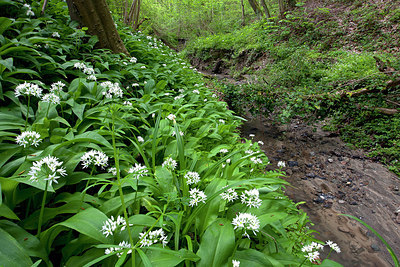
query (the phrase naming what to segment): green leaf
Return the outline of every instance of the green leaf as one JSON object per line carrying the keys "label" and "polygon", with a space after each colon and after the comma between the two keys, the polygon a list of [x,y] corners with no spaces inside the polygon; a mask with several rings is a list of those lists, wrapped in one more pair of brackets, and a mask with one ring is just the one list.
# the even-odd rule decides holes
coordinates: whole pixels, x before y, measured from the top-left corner
{"label": "green leaf", "polygon": [[326,260],[323,260],[321,264],[318,266],[325,267],[342,267],[344,266],[340,264],[329,259],[324,259]]}
{"label": "green leaf", "polygon": [[6,220],[2,220],[0,223],[0,227],[14,237],[17,242],[22,246],[27,254],[32,257],[37,257],[43,259],[47,263],[49,263],[48,255],[44,249],[40,244],[39,240],[34,236],[26,231],[18,225]]}
{"label": "green leaf", "polygon": [[282,267],[285,265],[279,262],[279,261],[268,255],[259,251],[251,249],[246,249],[248,250],[237,251],[233,257],[233,259],[238,260],[240,261],[242,266],[262,267],[267,266]]}
{"label": "green leaf", "polygon": [[0,243],[2,244],[0,247],[0,263],[2,266],[13,267],[22,267],[26,266],[29,267],[33,264],[26,250],[20,245],[16,239],[0,227]]}
{"label": "green leaf", "polygon": [[5,204],[3,202],[0,206],[0,216],[10,219],[19,220],[18,216]]}
{"label": "green leaf", "polygon": [[227,264],[228,260],[232,255],[235,245],[235,235],[233,227],[230,221],[226,219],[218,219],[206,230],[201,240],[200,248],[196,254],[202,259],[195,265],[201,267],[216,266],[223,266]]}
{"label": "green leaf", "polygon": [[[14,70],[13,69],[13,58],[8,58],[4,60],[0,60],[0,64],[2,65],[10,71]],[[0,24],[1,26],[1,21]],[[1,70],[0,73],[1,75]]]}
{"label": "green leaf", "polygon": [[199,261],[200,257],[193,253],[185,249],[181,249],[178,251],[172,250],[168,248],[164,248],[153,246],[146,248],[146,254],[150,260],[153,267],[175,266],[185,260],[189,260],[194,262]]}

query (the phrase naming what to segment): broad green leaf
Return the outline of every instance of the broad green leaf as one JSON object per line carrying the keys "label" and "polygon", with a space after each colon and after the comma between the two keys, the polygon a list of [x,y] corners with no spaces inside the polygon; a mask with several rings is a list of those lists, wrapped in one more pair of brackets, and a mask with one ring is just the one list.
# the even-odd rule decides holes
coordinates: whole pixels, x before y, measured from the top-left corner
{"label": "broad green leaf", "polygon": [[228,263],[228,259],[231,257],[235,247],[235,235],[233,227],[230,221],[226,219],[218,219],[212,224],[207,229],[201,239],[200,247],[197,253],[197,255],[202,259],[195,265],[200,267],[219,266],[224,266]]}
{"label": "broad green leaf", "polygon": [[239,260],[243,266],[261,267],[270,266],[279,267],[283,267],[284,265],[277,260],[272,257],[261,252],[253,249],[249,249],[245,250],[237,251],[233,257],[234,260]]}
{"label": "broad green leaf", "polygon": [[340,264],[329,259],[324,259],[326,260],[323,260],[321,264],[318,266],[325,267],[342,267],[344,266]]}
{"label": "broad green leaf", "polygon": [[0,245],[0,265],[10,267],[25,267],[25,266],[29,267],[33,264],[26,250],[20,245],[16,239],[0,227],[0,243],[4,245]]}
{"label": "broad green leaf", "polygon": [[145,250],[147,255],[150,260],[153,267],[158,267],[175,266],[185,260],[189,260],[195,262],[201,258],[195,254],[185,249],[181,249],[178,251],[172,250],[167,247],[163,248],[154,246],[150,246]]}
{"label": "broad green leaf", "polygon": [[26,231],[18,225],[6,220],[2,220],[0,223],[0,227],[14,237],[17,242],[22,246],[27,254],[32,257],[36,257],[40,258],[49,263],[48,255],[44,249],[40,244],[39,240],[34,236]]}
{"label": "broad green leaf", "polygon": [[1,204],[0,205],[0,216],[3,217],[10,219],[19,220],[18,216],[5,204],[3,203]]}

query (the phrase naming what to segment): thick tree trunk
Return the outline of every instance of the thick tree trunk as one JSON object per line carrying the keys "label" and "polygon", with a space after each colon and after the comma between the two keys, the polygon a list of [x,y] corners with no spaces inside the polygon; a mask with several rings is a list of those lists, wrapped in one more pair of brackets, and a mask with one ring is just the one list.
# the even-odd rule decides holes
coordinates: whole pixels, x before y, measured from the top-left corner
{"label": "thick tree trunk", "polygon": [[116,28],[108,7],[105,0],[67,0],[68,5],[70,14],[72,20],[77,20],[83,26],[88,27],[88,33],[93,35],[97,35],[99,40],[99,45],[103,48],[107,48],[111,50],[115,53],[123,53],[129,56],[129,54],[122,41]]}
{"label": "thick tree trunk", "polygon": [[255,13],[256,14],[258,19],[261,19],[262,15],[262,12],[257,1],[255,0],[248,0],[249,3]]}
{"label": "thick tree trunk", "polygon": [[266,16],[266,18],[270,18],[270,14],[269,9],[265,2],[265,0],[260,0],[261,5],[263,6],[264,12]]}

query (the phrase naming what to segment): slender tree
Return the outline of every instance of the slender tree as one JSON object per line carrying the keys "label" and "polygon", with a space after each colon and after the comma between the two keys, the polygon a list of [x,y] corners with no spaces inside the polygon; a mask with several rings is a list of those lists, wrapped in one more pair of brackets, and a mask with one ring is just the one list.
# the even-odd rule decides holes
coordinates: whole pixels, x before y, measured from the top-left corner
{"label": "slender tree", "polygon": [[261,6],[263,7],[266,18],[270,18],[270,14],[269,9],[265,2],[265,0],[260,0]]}
{"label": "slender tree", "polygon": [[99,40],[99,45],[103,48],[107,48],[111,50],[115,53],[123,53],[129,56],[129,54],[122,41],[117,30],[109,9],[105,0],[67,0],[67,2],[71,19],[79,22],[83,26],[88,27],[88,33],[93,35],[97,35]]}
{"label": "slender tree", "polygon": [[257,16],[258,19],[261,19],[262,15],[262,11],[257,1],[255,0],[248,0],[249,3],[253,10]]}

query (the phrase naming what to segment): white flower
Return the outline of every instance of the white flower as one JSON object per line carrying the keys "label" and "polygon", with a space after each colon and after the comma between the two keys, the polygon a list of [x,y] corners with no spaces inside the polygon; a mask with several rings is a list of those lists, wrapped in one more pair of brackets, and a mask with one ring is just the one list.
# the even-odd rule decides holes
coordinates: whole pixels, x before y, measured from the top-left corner
{"label": "white flower", "polygon": [[147,167],[140,164],[135,163],[135,166],[130,168],[128,171],[128,173],[132,173],[134,178],[135,179],[139,179],[140,177],[147,176],[148,171]]}
{"label": "white flower", "polygon": [[28,9],[26,15],[29,16],[34,16],[35,15],[33,11],[30,9]]}
{"label": "white flower", "polygon": [[262,159],[255,157],[250,158],[250,160],[255,164],[262,164],[262,162],[263,164]]}
{"label": "white flower", "polygon": [[164,232],[163,229],[160,228],[160,229],[152,231],[150,231],[146,236],[146,232],[144,233],[140,233],[139,235],[139,239],[141,239],[140,244],[141,244],[140,247],[146,246],[148,247],[158,242],[162,243],[163,247],[168,243],[167,238],[167,237]]}
{"label": "white flower", "polygon": [[57,82],[52,84],[50,90],[51,93],[55,93],[56,92],[60,93],[63,89],[63,87],[66,85],[60,81]]}
{"label": "white flower", "polygon": [[204,98],[204,102],[207,102],[209,100],[205,99]]}
{"label": "white flower", "polygon": [[80,62],[76,62],[74,65],[74,68],[81,69],[87,68],[86,67],[86,65],[84,63]]}
{"label": "white flower", "polygon": [[179,95],[175,97],[174,96],[174,100],[178,100],[184,98],[184,95],[182,94],[180,95]]}
{"label": "white flower", "polygon": [[24,132],[23,132],[19,135],[16,138],[16,143],[19,145],[24,147],[25,148],[27,146],[34,145],[36,148],[42,140],[40,138],[40,134],[34,131],[26,131]]}
{"label": "white flower", "polygon": [[131,57],[130,62],[132,63],[136,63],[137,62],[137,58],[133,57]]}
{"label": "white flower", "polygon": [[97,79],[98,78],[94,75],[90,75],[85,78],[88,80],[96,81]]}
{"label": "white flower", "polygon": [[240,213],[233,219],[232,224],[234,225],[234,229],[244,230],[243,236],[245,236],[248,238],[250,238],[248,234],[247,235],[247,230],[252,230],[255,236],[257,231],[259,231],[260,223],[259,219],[254,215],[250,213],[242,213],[238,212]]}
{"label": "white flower", "polygon": [[112,173],[115,177],[117,175],[117,171],[116,167],[112,167],[107,170],[109,174],[110,173]]}
{"label": "white flower", "polygon": [[226,162],[227,163],[229,164],[231,161],[231,159],[227,159]]}
{"label": "white flower", "polygon": [[132,87],[136,87],[140,85],[138,83],[134,83],[133,82]]}
{"label": "white flower", "polygon": [[221,119],[219,119],[219,121],[221,124],[225,124],[225,120]]}
{"label": "white flower", "polygon": [[238,199],[238,195],[236,191],[232,188],[229,188],[229,189],[222,193],[220,195],[223,200],[227,200],[229,202],[233,201],[237,199]]}
{"label": "white flower", "polygon": [[31,83],[24,82],[24,83],[17,86],[15,90],[15,96],[18,97],[22,95],[30,96],[31,95],[38,97],[41,97],[42,93],[42,87],[41,89],[38,85]]}
{"label": "white flower", "polygon": [[250,136],[252,138],[256,136],[253,134],[249,134],[249,138]]}
{"label": "white flower", "polygon": [[191,92],[198,94],[200,93],[199,90],[196,89]]}
{"label": "white flower", "polygon": [[169,114],[167,117],[167,119],[171,120],[171,121],[176,119],[176,116],[173,114]]}
{"label": "white flower", "polygon": [[320,255],[318,251],[313,251],[315,252],[310,252],[306,255],[304,255],[306,258],[310,260],[310,262],[314,262],[319,259],[319,255]]}
{"label": "white flower", "polygon": [[336,253],[340,253],[341,251],[338,245],[337,244],[332,242],[333,241],[328,240],[326,243],[326,245],[329,245],[331,249],[335,251]]}
{"label": "white flower", "polygon": [[47,93],[49,94],[45,94],[42,98],[42,101],[47,103],[51,103],[56,105],[60,104],[60,97],[56,95],[53,93]]}
{"label": "white flower", "polygon": [[[184,133],[181,131],[179,132],[180,136],[184,136]],[[172,132],[172,136],[175,136],[176,134],[175,130]]]}
{"label": "white flower", "polygon": [[323,245],[315,242],[312,242],[311,244],[303,246],[302,251],[303,252],[313,252],[315,250],[323,249]]}
{"label": "white flower", "polygon": [[132,103],[128,101],[124,101],[123,104],[129,107],[132,107]]}
{"label": "white flower", "polygon": [[65,169],[62,167],[60,168],[63,162],[60,162],[57,157],[48,156],[39,161],[34,162],[33,165],[30,169],[28,176],[30,176],[30,181],[33,182],[38,182],[39,178],[43,177],[45,181],[49,181],[49,182],[50,187],[52,183],[58,183],[57,180],[61,177],[57,175],[65,176],[67,175]]}
{"label": "white flower", "polygon": [[285,162],[283,161],[279,161],[277,164],[277,166],[282,168],[286,167]]}
{"label": "white flower", "polygon": [[108,91],[103,92],[103,95],[105,95],[105,97],[110,99],[114,97],[121,98],[123,97],[123,92],[118,83],[114,83],[114,84],[108,81],[100,84],[100,86],[106,89]]}
{"label": "white flower", "polygon": [[239,267],[240,265],[240,261],[236,260],[232,260],[232,263],[233,267]]}
{"label": "white flower", "polygon": [[137,136],[137,140],[140,142],[144,142],[144,141],[143,137],[139,136]]}
{"label": "white flower", "polygon": [[92,164],[96,166],[100,166],[103,170],[108,164],[108,156],[104,153],[100,151],[95,150],[91,150],[91,151],[85,153],[81,158],[82,164],[83,164],[83,168],[87,168],[88,167]]}
{"label": "white flower", "polygon": [[141,69],[146,69],[146,66],[141,66]]}
{"label": "white flower", "polygon": [[217,98],[217,96],[215,93],[213,94],[212,95],[213,98]]}
{"label": "white flower", "polygon": [[255,153],[254,151],[250,150],[246,150],[245,153],[251,155]]}
{"label": "white flower", "polygon": [[[108,237],[108,235],[113,235],[118,226],[122,226],[120,229],[121,232],[126,228],[127,224],[126,220],[123,217],[119,216],[118,215],[117,220],[114,220],[114,217],[112,216],[104,222],[101,230],[104,236]],[[130,226],[132,225],[131,223]]]}
{"label": "white flower", "polygon": [[261,146],[265,144],[263,143],[265,142],[261,141],[256,142]]}
{"label": "white flower", "polygon": [[242,193],[241,198],[241,202],[251,208],[252,207],[259,208],[261,205],[262,201],[259,197],[259,192],[257,189],[254,189],[250,190],[244,190],[246,191]]}
{"label": "white flower", "polygon": [[53,32],[52,35],[52,37],[56,38],[60,38],[60,34],[57,32]]}
{"label": "white flower", "polygon": [[204,193],[203,191],[196,189],[198,188],[194,188],[189,191],[190,197],[191,198],[189,202],[189,206],[197,206],[199,202],[201,202],[205,203],[207,197]]}
{"label": "white flower", "polygon": [[224,148],[222,150],[221,148],[219,152],[222,153],[228,153],[228,150]]}
{"label": "white flower", "polygon": [[189,185],[193,184],[197,184],[200,180],[200,177],[198,173],[196,172],[190,172],[186,173],[184,177],[187,181],[188,186]]}
{"label": "white flower", "polygon": [[170,157],[169,157],[162,163],[162,167],[164,167],[168,169],[173,170],[176,168],[177,164],[177,162]]}

